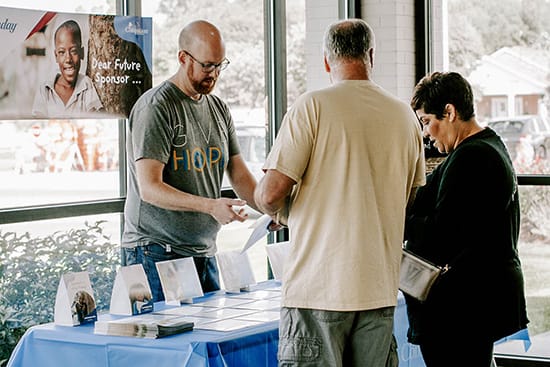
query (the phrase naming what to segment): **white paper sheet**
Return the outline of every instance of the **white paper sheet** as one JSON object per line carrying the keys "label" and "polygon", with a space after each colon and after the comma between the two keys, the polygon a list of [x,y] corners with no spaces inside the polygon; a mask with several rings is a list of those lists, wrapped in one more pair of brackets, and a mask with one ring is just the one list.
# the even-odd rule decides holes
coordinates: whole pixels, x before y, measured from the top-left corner
{"label": "white paper sheet", "polygon": [[270,216],[266,214],[264,214],[255,221],[251,228],[255,228],[254,229],[251,234],[246,243],[241,251],[241,254],[245,252],[256,243],[261,239],[268,234],[269,230],[268,228],[272,220]]}
{"label": "white paper sheet", "polygon": [[266,245],[266,250],[275,280],[281,280],[283,275],[284,267],[289,250],[291,245],[290,241],[285,241],[272,244]]}

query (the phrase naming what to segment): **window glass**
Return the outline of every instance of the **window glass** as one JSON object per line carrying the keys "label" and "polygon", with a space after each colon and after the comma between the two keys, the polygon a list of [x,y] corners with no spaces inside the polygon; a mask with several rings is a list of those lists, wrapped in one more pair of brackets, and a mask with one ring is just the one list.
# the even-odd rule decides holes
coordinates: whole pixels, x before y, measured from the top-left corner
{"label": "window glass", "polygon": [[0,204],[3,208],[101,199],[119,197],[119,165],[118,120],[28,120],[0,121],[0,175],[2,182],[0,189]]}
{"label": "window glass", "polygon": [[[254,0],[203,0],[180,2],[176,8],[166,1],[147,1],[142,4],[143,16],[153,16],[154,29],[153,86],[157,85],[174,74],[178,69],[177,55],[178,47],[177,43],[179,32],[184,25],[193,20],[202,19],[210,21],[220,29],[224,38],[226,47],[226,56],[231,62],[227,68],[221,72],[217,85],[213,92],[221,98],[229,105],[235,125],[243,158],[255,176],[259,178],[262,174],[261,166],[265,158],[265,127],[266,123],[265,100],[264,22],[263,2]],[[218,237],[218,251],[241,250],[252,231],[250,227],[260,214],[252,209],[248,208],[250,219],[243,223],[235,222],[222,227]],[[265,249],[265,238],[247,252],[257,281],[267,279],[267,261]],[[230,187],[228,178],[224,177],[223,186]]]}
{"label": "window glass", "polygon": [[516,355],[534,357],[548,357],[548,345],[547,336],[550,330],[550,200],[550,186],[520,186],[521,223],[520,232],[519,251],[524,276],[528,317],[530,321],[528,328],[532,347],[527,349],[521,341],[513,341],[495,346],[495,353],[505,355]]}
{"label": "window glass", "polygon": [[286,2],[287,26],[286,32],[287,52],[287,99],[288,105],[292,104],[298,96],[306,91],[306,60],[305,53],[306,49],[305,44],[306,25],[305,18],[305,0],[294,0]]}
{"label": "window glass", "polygon": [[518,128],[503,135],[503,139],[514,161],[514,165],[518,173],[535,174],[550,174],[549,154],[550,150],[550,133],[536,129],[535,120],[549,121],[550,101],[550,90],[548,82],[550,71],[550,56],[548,36],[550,32],[550,2],[546,1],[490,0],[482,3],[472,0],[448,0],[449,51],[448,56],[449,68],[460,72],[467,77],[473,87],[476,100],[476,113],[479,121],[492,127],[504,120],[511,121]]}
{"label": "window glass", "polygon": [[[0,360],[5,360],[23,330],[34,324],[53,321],[55,297],[61,274],[74,271],[89,271],[99,311],[108,309],[116,268],[120,263],[119,251],[121,215],[115,214],[7,224],[0,224],[0,322],[4,336]],[[0,209],[120,197],[118,130],[118,120],[0,120]],[[116,0],[84,0],[58,1],[2,0],[0,6],[69,13],[115,14]],[[53,54],[53,45],[37,44],[28,45],[27,52],[14,52],[16,58],[10,61],[10,65],[24,65],[19,69],[23,80],[28,73],[37,73],[36,65],[44,56]],[[27,97],[35,86],[6,79],[4,67],[0,67],[0,109],[8,109],[5,87],[10,91],[23,91],[22,95]]]}
{"label": "window glass", "polygon": [[[447,14],[442,17],[448,19],[448,55],[449,69],[459,71],[468,78],[474,89],[477,116],[479,121],[495,130],[502,138],[509,151],[518,174],[550,174],[550,136],[548,129],[550,99],[548,77],[550,73],[550,56],[548,38],[550,31],[550,1],[491,0],[480,2],[473,0],[448,0]],[[519,250],[525,278],[528,315],[530,319],[529,330],[533,344],[538,345],[539,335],[550,332],[550,186],[520,186],[521,222]],[[518,348],[507,346],[497,346],[496,353],[526,354],[537,356],[536,352],[525,352],[524,347]],[[530,350],[542,350],[537,347]]]}
{"label": "window glass", "polygon": [[520,201],[522,218],[521,222],[519,250],[524,272],[528,300],[528,313],[531,320],[530,329],[535,335],[545,331],[550,331],[550,230],[550,186],[520,186]]}
{"label": "window glass", "polygon": [[[118,173],[119,166],[118,129],[118,120],[89,120],[0,120],[0,175],[2,182],[0,186],[0,208],[47,204],[120,197],[120,187]],[[3,0],[0,6],[70,13],[114,14],[116,2],[104,0],[44,1],[40,2],[25,0]],[[24,74],[31,73],[53,53],[53,46],[46,43],[27,45],[34,49],[40,48],[41,52],[29,53],[22,52],[13,54],[20,59],[10,60],[15,65],[22,65],[20,73]],[[25,90],[27,95],[32,96],[33,85],[25,85],[25,77],[18,77],[11,81],[0,78],[0,88],[6,87],[5,83],[9,83],[8,90],[16,93],[20,90]],[[0,98],[0,108],[9,108],[4,101]]]}
{"label": "window glass", "polygon": [[117,269],[120,263],[120,214],[92,216],[29,222],[5,225],[0,225],[0,286],[2,293],[0,300],[1,317],[8,316],[13,326],[52,322],[54,315],[55,298],[61,275],[70,272],[88,271],[99,312],[108,311],[112,287]]}

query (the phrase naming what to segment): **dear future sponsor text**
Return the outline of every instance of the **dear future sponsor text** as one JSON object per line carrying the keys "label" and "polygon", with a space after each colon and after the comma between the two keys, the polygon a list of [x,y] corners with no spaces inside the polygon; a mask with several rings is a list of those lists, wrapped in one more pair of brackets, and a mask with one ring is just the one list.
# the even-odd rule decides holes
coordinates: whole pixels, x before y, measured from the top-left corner
{"label": "dear future sponsor text", "polygon": [[[124,60],[117,58],[111,61],[102,61],[92,57],[92,68],[99,70],[95,73],[94,78],[95,82],[101,85],[104,84],[126,84],[130,82],[130,75],[102,75],[101,70],[110,70],[130,72],[141,72],[142,66],[140,62]],[[132,83],[137,84],[141,83],[141,80],[133,80]]]}

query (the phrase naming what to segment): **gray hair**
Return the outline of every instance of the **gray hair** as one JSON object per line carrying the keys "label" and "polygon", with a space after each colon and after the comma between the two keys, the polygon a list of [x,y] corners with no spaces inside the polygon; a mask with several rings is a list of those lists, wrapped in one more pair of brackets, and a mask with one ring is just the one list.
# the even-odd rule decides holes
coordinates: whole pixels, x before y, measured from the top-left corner
{"label": "gray hair", "polygon": [[366,22],[360,19],[348,19],[341,20],[330,25],[327,30],[324,37],[324,52],[329,62],[333,62],[337,60],[362,60],[365,64],[369,63],[369,50],[375,46],[375,39],[373,30]]}

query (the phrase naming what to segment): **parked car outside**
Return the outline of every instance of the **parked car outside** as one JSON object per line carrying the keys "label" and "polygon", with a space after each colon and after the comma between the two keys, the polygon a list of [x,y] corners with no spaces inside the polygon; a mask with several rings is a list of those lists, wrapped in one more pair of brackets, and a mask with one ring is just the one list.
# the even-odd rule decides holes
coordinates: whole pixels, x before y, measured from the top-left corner
{"label": "parked car outside", "polygon": [[519,163],[529,164],[535,161],[547,159],[550,152],[550,125],[546,119],[538,115],[521,115],[523,116],[510,117],[495,119],[488,122],[487,126],[491,128],[499,134],[507,147],[513,161]]}

